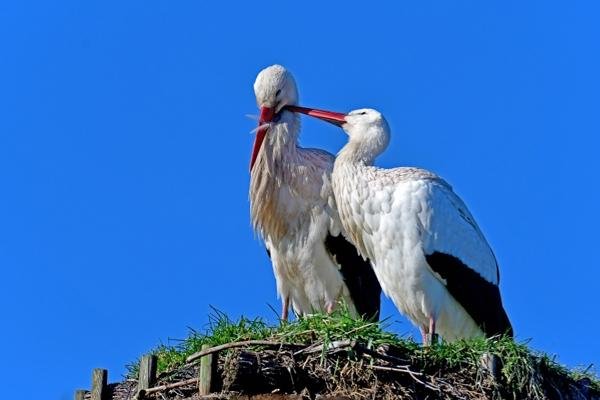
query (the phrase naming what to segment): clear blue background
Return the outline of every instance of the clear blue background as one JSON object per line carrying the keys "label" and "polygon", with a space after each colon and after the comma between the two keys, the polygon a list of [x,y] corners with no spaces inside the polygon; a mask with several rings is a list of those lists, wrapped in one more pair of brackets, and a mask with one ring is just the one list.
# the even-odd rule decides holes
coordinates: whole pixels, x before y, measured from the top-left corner
{"label": "clear blue background", "polygon": [[[108,367],[111,381],[120,380],[124,365],[161,342],[186,336],[188,326],[203,329],[211,304],[235,317],[240,315],[274,317],[267,304],[279,307],[270,265],[264,250],[250,228],[247,197],[249,156],[255,122],[244,115],[257,112],[252,90],[255,74],[276,61],[296,74],[303,104],[343,111],[366,106],[380,109],[394,129],[391,147],[379,160],[379,166],[415,165],[431,169],[451,182],[478,220],[501,262],[503,298],[519,339],[532,339],[532,347],[557,355],[565,365],[586,365],[600,361],[598,308],[600,195],[598,187],[600,33],[597,2],[471,2],[413,1],[389,6],[375,2],[339,2],[59,1],[5,1],[0,4],[0,248],[1,376],[4,398],[71,399],[75,389],[88,387],[92,367]],[[337,128],[304,119],[302,143],[336,152],[346,139]],[[384,311],[400,334],[415,332],[387,301]]]}

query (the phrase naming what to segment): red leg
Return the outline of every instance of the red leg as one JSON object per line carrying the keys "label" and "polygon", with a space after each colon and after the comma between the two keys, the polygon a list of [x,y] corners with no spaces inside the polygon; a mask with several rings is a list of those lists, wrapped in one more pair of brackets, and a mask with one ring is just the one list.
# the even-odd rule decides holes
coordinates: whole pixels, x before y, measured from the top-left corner
{"label": "red leg", "polygon": [[426,347],[428,339],[427,328],[422,326],[421,328],[420,326],[420,330],[422,337],[422,345]]}
{"label": "red leg", "polygon": [[283,321],[287,321],[288,319],[289,300],[289,299],[290,298],[286,297],[283,302],[282,307],[281,318]]}

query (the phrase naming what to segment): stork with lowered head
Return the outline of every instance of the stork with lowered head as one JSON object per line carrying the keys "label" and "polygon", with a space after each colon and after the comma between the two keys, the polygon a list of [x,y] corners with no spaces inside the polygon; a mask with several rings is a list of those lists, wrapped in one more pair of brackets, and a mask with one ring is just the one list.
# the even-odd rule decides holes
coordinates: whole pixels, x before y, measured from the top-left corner
{"label": "stork with lowered head", "polygon": [[278,293],[282,300],[281,319],[287,319],[289,306],[299,315],[321,312],[331,312],[341,300],[345,302],[352,314],[374,319],[379,317],[381,287],[368,261],[359,255],[355,247],[345,238],[340,222],[330,180],[334,159],[333,155],[323,150],[299,147],[298,140],[300,125],[299,116],[284,107],[297,104],[298,90],[293,76],[281,65],[273,65],[262,70],[258,75],[254,84],[254,91],[260,112],[259,123],[250,160],[250,211],[253,228],[264,241],[272,263]]}

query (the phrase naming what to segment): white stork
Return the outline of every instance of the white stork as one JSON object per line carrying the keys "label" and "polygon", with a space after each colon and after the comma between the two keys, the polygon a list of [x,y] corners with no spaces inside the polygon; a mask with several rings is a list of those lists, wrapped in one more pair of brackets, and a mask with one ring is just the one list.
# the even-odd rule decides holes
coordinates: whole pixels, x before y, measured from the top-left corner
{"label": "white stork", "polygon": [[343,227],[362,255],[370,259],[383,290],[393,301],[400,311],[420,328],[425,343],[434,341],[436,333],[448,341],[477,336],[512,335],[512,328],[502,304],[499,289],[499,271],[494,253],[465,204],[442,178],[426,170],[406,167],[383,169],[372,166],[374,159],[387,148],[390,133],[387,122],[379,112],[371,109],[356,110],[346,114],[296,107],[288,109],[314,116],[342,127],[350,139],[337,156],[332,177],[332,184]]}
{"label": "white stork", "polygon": [[342,235],[330,181],[334,156],[320,149],[306,149],[298,146],[298,136],[300,128],[299,116],[283,108],[297,103],[298,95],[294,77],[281,65],[273,65],[261,71],[256,78],[254,89],[260,112],[259,126],[257,130],[250,163],[250,209],[253,228],[263,239],[272,262],[278,293],[283,302],[281,318],[287,319],[290,304],[298,316],[318,312],[331,312],[339,301],[344,301],[353,314],[375,319],[379,317],[381,287],[370,265]]}

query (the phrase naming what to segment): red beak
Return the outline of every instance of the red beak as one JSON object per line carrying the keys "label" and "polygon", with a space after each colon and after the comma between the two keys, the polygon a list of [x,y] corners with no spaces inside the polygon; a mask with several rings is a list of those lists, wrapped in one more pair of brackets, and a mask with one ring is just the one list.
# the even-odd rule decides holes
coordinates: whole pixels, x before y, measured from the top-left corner
{"label": "red beak", "polygon": [[268,129],[268,127],[260,127],[263,125],[272,121],[274,114],[274,109],[267,107],[260,107],[260,114],[258,126],[259,126],[255,139],[251,156],[250,167],[251,172],[255,162],[264,140]]}
{"label": "red beak", "polygon": [[293,112],[305,114],[322,120],[333,124],[339,126],[343,126],[346,122],[346,114],[324,110],[295,106],[288,105],[283,108]]}

